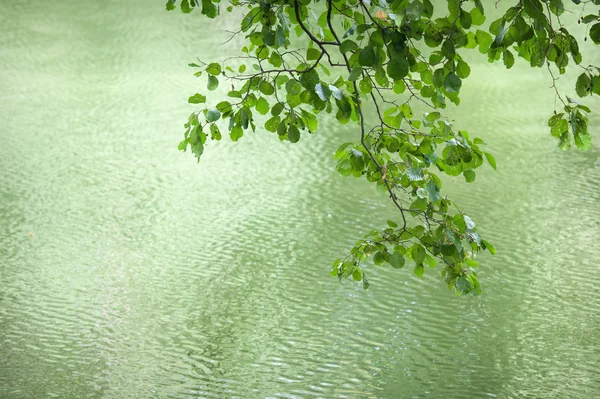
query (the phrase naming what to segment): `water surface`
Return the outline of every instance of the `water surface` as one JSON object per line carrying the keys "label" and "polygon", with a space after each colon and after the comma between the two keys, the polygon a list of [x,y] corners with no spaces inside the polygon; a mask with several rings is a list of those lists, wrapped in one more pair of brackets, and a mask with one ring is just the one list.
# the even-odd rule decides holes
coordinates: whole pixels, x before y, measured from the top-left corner
{"label": "water surface", "polygon": [[[211,143],[201,164],[176,149],[189,108],[185,99],[205,85],[186,65],[197,56],[207,59],[235,52],[240,40],[218,47],[235,27],[235,18],[223,18],[218,27],[197,14],[166,13],[161,3],[38,1],[3,1],[0,5],[0,398],[472,398],[592,398],[600,394],[600,305],[598,268],[600,228],[600,154],[596,127],[594,148],[587,153],[559,152],[545,125],[554,101],[548,74],[517,64],[518,71],[507,72],[473,53],[472,77],[464,83],[461,109],[448,110],[459,126],[485,139],[498,161],[497,173],[485,166],[474,184],[448,179],[444,189],[459,201],[498,249],[498,255],[481,257],[484,296],[458,298],[443,285],[439,269],[428,270],[422,280],[405,271],[369,267],[372,288],[365,292],[351,281],[340,283],[328,275],[330,261],[347,252],[357,238],[395,215],[389,203],[366,182],[336,176],[332,154],[339,143],[357,138],[357,130],[323,119],[319,133],[292,146],[265,132],[247,135],[238,143]],[[588,51],[590,62],[600,63],[598,52]],[[594,98],[586,102],[600,112],[600,102]],[[600,119],[594,114],[590,124],[599,126]],[[565,78],[560,86],[570,90]]]}

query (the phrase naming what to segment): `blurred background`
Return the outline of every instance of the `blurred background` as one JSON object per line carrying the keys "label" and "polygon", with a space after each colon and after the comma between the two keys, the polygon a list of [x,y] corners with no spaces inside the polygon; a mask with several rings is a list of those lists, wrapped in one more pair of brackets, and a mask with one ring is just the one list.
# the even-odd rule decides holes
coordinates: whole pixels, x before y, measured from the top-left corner
{"label": "blurred background", "polygon": [[[342,178],[336,174],[333,153],[340,143],[358,139],[356,126],[340,126],[334,118],[322,117],[319,132],[292,145],[265,131],[245,135],[239,142],[210,142],[199,165],[191,154],[177,151],[191,107],[186,98],[206,87],[205,76],[196,79],[187,64],[199,58],[212,61],[240,51],[242,36],[223,46],[240,20],[226,15],[213,22],[198,13],[166,12],[162,2],[39,0],[24,2],[3,0],[0,11],[0,398],[591,398],[600,394],[600,304],[599,285],[600,185],[600,100],[587,97],[594,147],[588,152],[560,152],[545,123],[555,107],[548,71],[531,68],[520,58],[510,72],[475,51],[460,51],[471,62],[472,74],[463,84],[461,107],[446,110],[459,128],[483,138],[498,161],[498,172],[484,165],[474,183],[467,185],[462,177],[445,180],[444,192],[459,202],[478,225],[479,232],[498,248],[498,255],[480,257],[483,297],[458,297],[443,284],[439,266],[417,279],[409,266],[401,271],[366,265],[372,286],[368,291],[352,281],[339,282],[328,274],[332,260],[345,254],[359,237],[397,215],[388,199],[363,179]],[[580,69],[571,65],[571,73],[559,80],[561,91],[574,97],[574,83]],[[563,21],[583,45],[584,27],[576,25],[577,14],[567,14]],[[599,50],[588,43],[583,49],[584,63],[600,64]],[[215,105],[230,87],[224,83],[208,102]]]}

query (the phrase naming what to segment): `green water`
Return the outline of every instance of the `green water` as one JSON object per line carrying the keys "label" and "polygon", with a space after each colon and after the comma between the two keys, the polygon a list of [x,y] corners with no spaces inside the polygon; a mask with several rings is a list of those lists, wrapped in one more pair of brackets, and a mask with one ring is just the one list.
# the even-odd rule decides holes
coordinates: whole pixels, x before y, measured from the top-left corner
{"label": "green water", "polygon": [[[509,73],[473,54],[472,77],[464,83],[461,109],[448,111],[461,127],[485,139],[498,161],[498,173],[486,166],[474,184],[448,179],[444,189],[460,202],[500,252],[495,257],[483,256],[480,276],[486,293],[481,297],[457,297],[443,286],[437,268],[419,279],[408,271],[369,267],[372,287],[366,292],[351,281],[339,283],[328,275],[330,261],[345,253],[373,224],[381,226],[395,214],[389,203],[366,182],[336,176],[332,154],[339,143],[356,138],[356,129],[324,119],[319,133],[292,146],[265,132],[247,135],[238,143],[211,143],[201,164],[176,150],[188,112],[186,98],[205,85],[204,79],[195,79],[186,63],[235,53],[242,39],[219,48],[236,26],[235,18],[223,18],[218,26],[199,16],[165,12],[161,2],[1,1],[0,6],[0,306],[0,398],[594,398],[600,396],[600,306],[598,262],[600,255],[600,154],[596,127],[594,148],[587,153],[559,152],[544,123],[554,106],[548,73],[523,67]],[[588,46],[589,62],[600,62],[598,51]],[[600,112],[600,101],[593,99],[586,102]],[[597,111],[590,123],[600,126]]]}

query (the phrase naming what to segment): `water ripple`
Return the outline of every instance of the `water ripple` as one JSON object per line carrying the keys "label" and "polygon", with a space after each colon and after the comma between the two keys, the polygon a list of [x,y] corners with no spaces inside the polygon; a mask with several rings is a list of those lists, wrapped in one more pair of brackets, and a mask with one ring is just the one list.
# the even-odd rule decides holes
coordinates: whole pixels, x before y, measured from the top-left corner
{"label": "water ripple", "polygon": [[[428,269],[422,280],[411,274],[410,265],[401,271],[365,265],[373,287],[365,293],[360,286],[326,277],[330,261],[345,253],[362,234],[395,215],[391,206],[365,181],[337,177],[331,155],[339,143],[357,138],[352,125],[340,130],[334,119],[322,119],[320,131],[292,146],[265,132],[249,133],[238,143],[210,143],[200,165],[174,148],[182,133],[177,130],[189,111],[183,105],[188,94],[206,83],[185,66],[203,49],[225,40],[234,26],[201,26],[215,34],[204,38],[198,29],[202,16],[188,16],[116,1],[84,4],[66,1],[2,2],[0,15],[7,15],[0,37],[1,113],[5,122],[0,129],[0,322],[0,396],[10,398],[51,397],[270,398],[591,397],[600,383],[597,373],[600,302],[595,294],[599,280],[594,260],[598,258],[600,158],[597,147],[586,153],[559,153],[548,136],[543,116],[552,106],[552,91],[532,88],[539,71],[524,68],[522,74],[503,75],[485,62],[473,64],[473,77],[464,86],[462,110],[449,110],[466,129],[483,137],[498,160],[499,171],[482,170],[473,185],[447,178],[443,189],[461,203],[500,252],[496,257],[483,255],[480,274],[486,294],[478,298],[455,298],[439,278],[440,268]],[[493,71],[498,80],[481,79]]]}

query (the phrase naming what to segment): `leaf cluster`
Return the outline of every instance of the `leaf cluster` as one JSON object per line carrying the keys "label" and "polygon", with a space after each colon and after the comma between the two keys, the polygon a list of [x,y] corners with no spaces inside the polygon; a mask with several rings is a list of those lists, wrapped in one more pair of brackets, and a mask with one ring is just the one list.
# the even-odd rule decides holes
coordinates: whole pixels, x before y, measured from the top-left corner
{"label": "leaf cluster", "polygon": [[[401,269],[408,261],[414,263],[414,273],[422,277],[425,265],[432,267],[443,263],[442,278],[460,294],[482,292],[476,273],[478,251],[487,250],[495,254],[495,248],[477,233],[474,223],[456,203],[443,194],[440,173],[452,176],[462,175],[468,184],[476,180],[476,170],[486,162],[496,170],[496,159],[483,149],[484,142],[459,129],[442,112],[450,101],[459,106],[461,88],[472,70],[461,53],[472,49],[487,57],[489,62],[501,61],[509,70],[520,57],[532,67],[547,67],[557,99],[563,103],[563,113],[555,111],[548,124],[561,149],[569,148],[572,142],[582,151],[591,147],[587,113],[591,109],[558,91],[555,73],[564,74],[570,63],[584,69],[574,86],[578,97],[600,94],[600,68],[591,65],[584,68],[578,41],[560,21],[567,8],[562,0],[520,0],[486,28],[486,14],[481,0],[447,0],[445,9],[436,9],[430,0],[395,0],[391,2],[358,0],[231,0],[226,11],[244,10],[237,34],[245,38],[240,57],[191,64],[197,77],[206,76],[206,91],[216,91],[224,80],[231,86],[226,99],[190,114],[180,150],[189,148],[199,160],[209,139],[221,141],[223,129],[234,142],[259,126],[283,140],[293,143],[319,130],[319,113],[330,113],[342,124],[355,124],[357,132],[357,141],[342,144],[335,153],[337,171],[343,176],[364,177],[387,193],[399,213],[383,230],[374,230],[358,241],[346,258],[336,260],[332,266],[332,275],[362,281],[365,288],[369,285],[364,266],[368,258],[376,265],[387,264]],[[179,7],[185,14],[197,9],[211,19],[220,16],[221,2],[209,0],[180,0]],[[589,38],[597,45],[600,41],[600,14],[582,14],[579,21],[587,25]],[[205,92],[190,96],[188,103],[204,106],[208,99]],[[418,107],[426,107],[428,111],[417,117],[414,111]],[[374,112],[365,113],[365,103],[373,104]],[[168,0],[167,10],[176,8],[176,0]],[[600,0],[572,3],[587,3],[600,4]]]}

